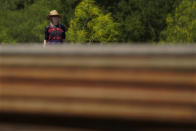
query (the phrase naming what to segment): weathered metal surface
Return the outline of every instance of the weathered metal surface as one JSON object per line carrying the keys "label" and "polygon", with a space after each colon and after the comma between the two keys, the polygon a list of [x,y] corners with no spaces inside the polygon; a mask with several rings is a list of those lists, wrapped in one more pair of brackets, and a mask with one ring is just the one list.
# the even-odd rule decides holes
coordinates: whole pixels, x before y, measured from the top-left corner
{"label": "weathered metal surface", "polygon": [[67,116],[66,115],[95,118],[130,120],[159,121],[159,122],[196,124],[196,48],[193,46],[181,46],[177,47],[169,46],[127,46],[66,46],[42,48],[38,46],[32,46],[0,47],[0,113],[7,113],[43,114]]}

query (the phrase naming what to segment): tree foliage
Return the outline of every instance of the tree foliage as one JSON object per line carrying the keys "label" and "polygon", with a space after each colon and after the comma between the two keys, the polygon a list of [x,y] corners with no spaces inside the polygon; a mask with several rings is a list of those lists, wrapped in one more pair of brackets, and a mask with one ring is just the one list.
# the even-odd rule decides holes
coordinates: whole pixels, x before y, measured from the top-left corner
{"label": "tree foliage", "polygon": [[[16,10],[12,7],[6,7],[9,9],[2,9],[0,15],[1,18],[0,23],[0,42],[3,43],[8,43],[35,42],[39,42],[43,41],[44,35],[44,29],[45,27],[48,23],[46,19],[46,16],[50,10],[56,8],[56,9],[60,9],[60,0],[46,1],[48,0],[38,0],[33,3],[25,8],[19,9],[21,10]],[[18,0],[14,1],[17,2]]]}
{"label": "tree foliage", "polygon": [[1,6],[1,10],[12,10],[12,11],[24,9],[26,7],[34,3],[35,0],[0,0]]}
{"label": "tree foliage", "polygon": [[118,40],[117,38],[119,33],[118,30],[118,23],[114,22],[113,17],[112,19],[111,14],[104,14],[102,10],[96,5],[94,0],[84,0],[76,7],[74,17],[71,21],[70,24],[70,28],[68,29],[67,36],[67,40],[71,42],[76,42],[80,43],[91,42],[89,43],[96,42],[114,42]]}
{"label": "tree foliage", "polygon": [[190,0],[182,0],[181,4],[176,9],[174,15],[170,14],[167,18],[167,22],[168,26],[165,31],[162,32],[162,39],[168,42],[172,42],[177,43],[177,42],[182,43],[191,43],[196,42],[196,5],[196,1]]}
{"label": "tree foliage", "polygon": [[[76,42],[80,41],[87,42],[114,42],[112,41],[121,42],[159,42],[161,40],[169,42],[195,42],[195,24],[195,0],[94,0],[95,2],[80,7],[82,0],[0,0],[1,5],[0,12],[0,43],[15,43],[42,42],[44,38],[44,31],[45,27],[49,22],[45,19],[50,10],[57,9],[62,15],[62,19],[61,21],[69,31],[66,33],[68,41]],[[91,0],[85,0],[90,2]],[[92,9],[88,7],[92,7]]]}
{"label": "tree foliage", "polygon": [[166,26],[166,20],[165,20],[168,14],[168,13],[172,13],[174,8],[177,6],[180,0],[98,0],[97,2],[105,9],[111,12],[112,12],[113,17],[117,20],[118,20],[121,25],[121,31],[120,29],[121,35],[119,41],[124,42],[155,42],[159,41],[160,33]]}

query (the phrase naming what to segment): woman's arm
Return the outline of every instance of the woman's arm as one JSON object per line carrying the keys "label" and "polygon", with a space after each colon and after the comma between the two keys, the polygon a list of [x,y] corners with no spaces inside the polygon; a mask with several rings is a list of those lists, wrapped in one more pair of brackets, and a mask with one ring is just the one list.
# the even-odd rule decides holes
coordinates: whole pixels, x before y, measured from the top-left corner
{"label": "woman's arm", "polygon": [[47,42],[48,41],[44,40],[44,45],[43,46],[45,47]]}
{"label": "woman's arm", "polygon": [[49,35],[48,31],[48,27],[46,27],[45,30],[45,35],[44,44],[44,48],[46,46]]}

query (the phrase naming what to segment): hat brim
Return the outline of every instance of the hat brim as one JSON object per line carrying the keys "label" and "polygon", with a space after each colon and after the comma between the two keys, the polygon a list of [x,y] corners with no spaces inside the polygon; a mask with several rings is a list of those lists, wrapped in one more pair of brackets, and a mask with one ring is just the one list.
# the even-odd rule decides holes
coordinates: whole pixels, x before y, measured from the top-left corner
{"label": "hat brim", "polygon": [[49,15],[46,17],[49,21],[51,17],[57,17],[61,18],[61,15]]}

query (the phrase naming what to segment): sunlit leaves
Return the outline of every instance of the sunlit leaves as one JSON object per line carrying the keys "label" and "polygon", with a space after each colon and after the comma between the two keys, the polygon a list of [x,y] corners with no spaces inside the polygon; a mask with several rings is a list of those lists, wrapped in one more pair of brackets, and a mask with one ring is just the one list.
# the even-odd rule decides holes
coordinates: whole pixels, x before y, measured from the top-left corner
{"label": "sunlit leaves", "polygon": [[168,42],[181,43],[191,43],[196,42],[196,5],[196,1],[188,0],[182,0],[181,4],[176,8],[175,13],[174,15],[169,15],[167,19],[167,22],[168,26],[166,30],[162,32],[162,39]]}
{"label": "sunlit leaves", "polygon": [[67,36],[67,40],[70,42],[79,43],[83,43],[102,42],[113,42],[118,41],[118,37],[119,33],[118,30],[119,24],[115,22],[114,21],[111,15],[112,14],[105,14],[96,4],[94,0],[84,0],[76,7],[74,17],[71,21],[70,24],[70,28],[68,29]]}

